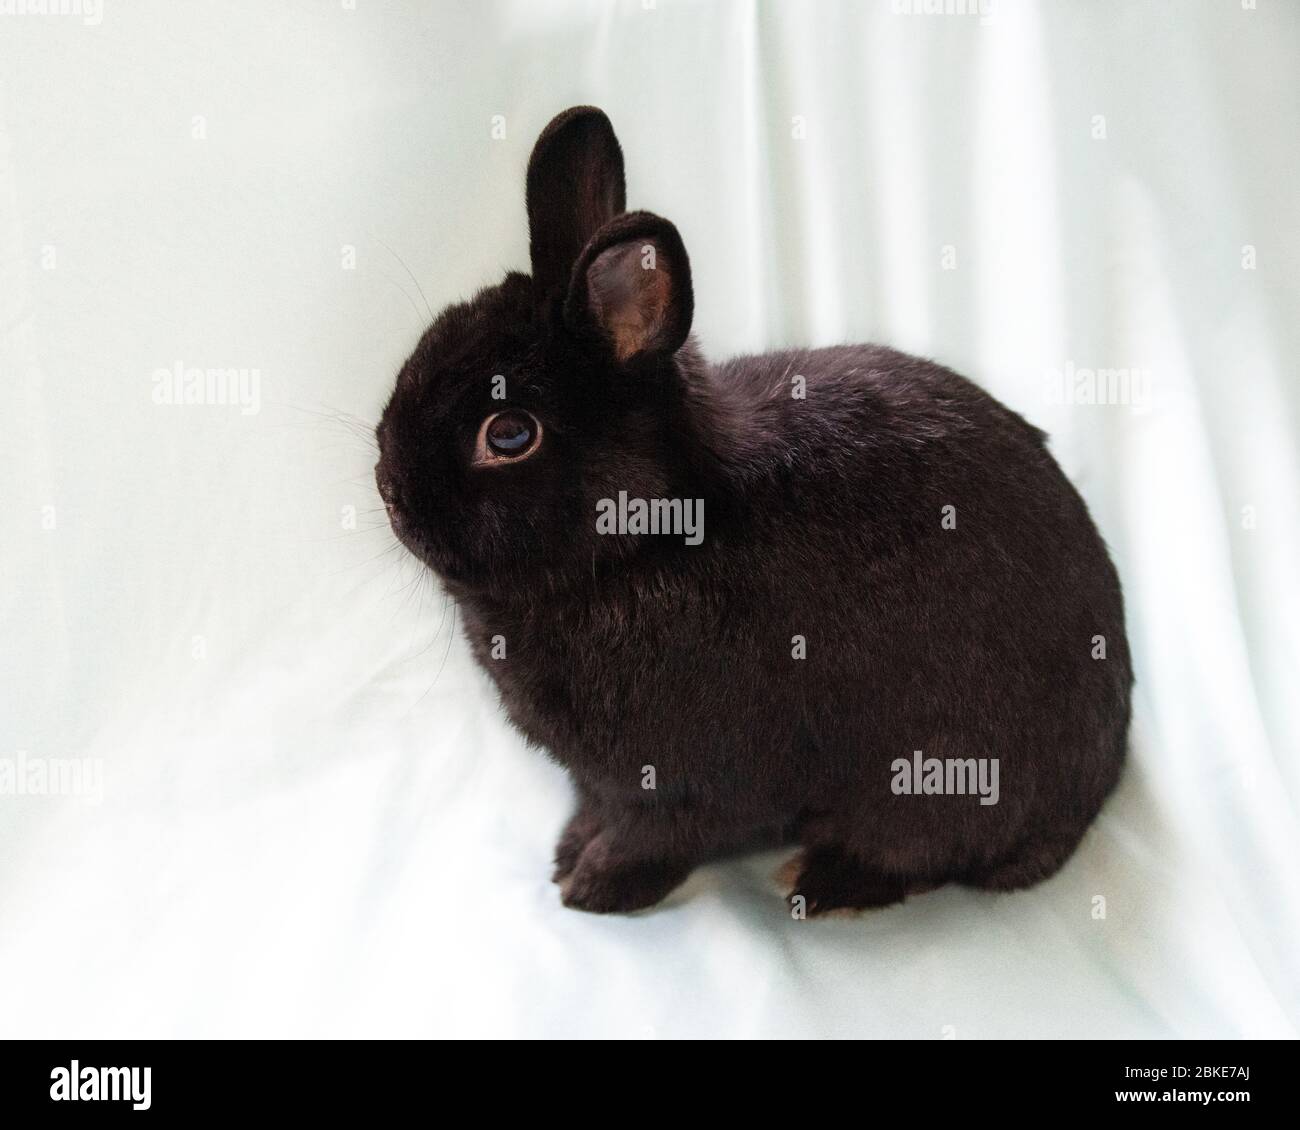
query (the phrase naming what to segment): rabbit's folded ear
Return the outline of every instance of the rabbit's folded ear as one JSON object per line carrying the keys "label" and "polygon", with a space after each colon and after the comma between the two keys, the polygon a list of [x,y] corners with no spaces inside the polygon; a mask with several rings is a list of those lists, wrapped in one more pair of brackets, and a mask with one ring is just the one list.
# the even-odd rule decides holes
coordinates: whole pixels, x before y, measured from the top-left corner
{"label": "rabbit's folded ear", "polygon": [[669,221],[645,211],[620,215],[602,228],[583,250],[573,270],[565,306],[565,321],[576,333],[601,337],[621,363],[641,355],[671,354],[683,344],[690,330],[693,313],[693,297],[689,260],[677,229]]}
{"label": "rabbit's folded ear", "polygon": [[576,259],[598,229],[625,210],[625,183],[622,151],[608,117],[596,107],[578,106],[557,115],[540,135],[531,155],[526,177],[526,202],[530,235],[530,252],[536,300],[540,308],[564,295]]}

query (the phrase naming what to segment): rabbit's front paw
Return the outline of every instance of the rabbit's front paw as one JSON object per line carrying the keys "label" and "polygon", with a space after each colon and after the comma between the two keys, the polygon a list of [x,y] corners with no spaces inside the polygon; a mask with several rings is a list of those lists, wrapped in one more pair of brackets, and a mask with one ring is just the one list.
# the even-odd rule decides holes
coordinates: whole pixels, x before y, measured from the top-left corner
{"label": "rabbit's front paw", "polygon": [[623,857],[613,848],[604,834],[598,834],[585,848],[569,876],[561,881],[562,898],[565,906],[595,913],[628,913],[650,907],[658,903],[687,877],[692,867],[686,864],[654,859]]}
{"label": "rabbit's front paw", "polygon": [[589,807],[584,805],[579,807],[569,821],[556,845],[552,881],[560,885],[572,874],[585,848],[600,831],[600,822]]}

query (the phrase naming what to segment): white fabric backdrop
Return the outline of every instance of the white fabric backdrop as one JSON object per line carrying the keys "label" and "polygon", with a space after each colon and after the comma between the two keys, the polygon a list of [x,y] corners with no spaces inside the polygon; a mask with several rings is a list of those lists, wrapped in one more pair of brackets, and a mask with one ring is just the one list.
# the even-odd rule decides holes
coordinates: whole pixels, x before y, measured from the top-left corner
{"label": "white fabric backdrop", "polygon": [[[995,5],[991,16],[905,14],[901,2],[680,2],[172,4],[108,0],[101,18],[0,14],[0,569],[0,763],[90,757],[103,766],[102,796],[0,796],[0,1036],[319,1035],[907,1036],[1295,1036],[1300,1012],[1300,780],[1298,450],[1300,7],[1279,0]],[[434,309],[527,263],[521,177],[532,141],[553,112],[583,101],[608,110],[627,151],[630,203],[674,218],[693,256],[699,339],[708,353],[876,339],[950,363],[1044,427],[1113,549],[1125,583],[1138,676],[1133,758],[1122,787],[1067,870],[1037,890],[1005,898],[952,888],[854,921],[792,922],[771,879],[779,854],[704,868],[656,914],[597,918],[561,909],[548,857],[569,802],[567,781],[507,727],[436,586],[396,552],[376,510],[367,442],[338,412],[372,421],[427,316],[415,279]],[[261,408],[155,404],[153,373],[177,365],[258,369]],[[1149,372],[1142,404],[1053,404],[1045,378],[1069,365]]]}

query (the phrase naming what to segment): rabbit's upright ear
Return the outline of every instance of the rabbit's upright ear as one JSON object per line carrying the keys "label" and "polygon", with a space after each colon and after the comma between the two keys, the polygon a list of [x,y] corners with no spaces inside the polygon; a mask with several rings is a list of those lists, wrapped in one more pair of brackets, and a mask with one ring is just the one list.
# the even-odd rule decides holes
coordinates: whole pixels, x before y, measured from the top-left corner
{"label": "rabbit's upright ear", "polygon": [[670,354],[683,344],[690,330],[693,314],[693,295],[689,262],[682,240],[673,223],[644,211],[620,215],[600,230],[584,249],[574,269],[565,306],[565,321],[575,333],[601,338],[620,363],[637,357]]}
{"label": "rabbit's upright ear", "polygon": [[531,265],[537,304],[541,307],[563,297],[579,254],[598,229],[625,210],[625,184],[622,152],[608,117],[596,107],[580,106],[569,109],[553,119],[539,137],[532,152],[526,177],[526,204],[529,222]]}

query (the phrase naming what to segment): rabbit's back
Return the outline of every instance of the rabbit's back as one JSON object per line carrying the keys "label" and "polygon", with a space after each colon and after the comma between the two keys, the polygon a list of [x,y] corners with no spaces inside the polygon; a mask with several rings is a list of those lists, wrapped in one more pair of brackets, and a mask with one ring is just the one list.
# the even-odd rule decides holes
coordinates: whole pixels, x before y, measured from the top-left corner
{"label": "rabbit's back", "polygon": [[[1082,831],[1114,784],[1124,755],[1132,680],[1119,579],[1084,503],[1046,449],[1044,434],[964,378],[938,365],[879,347],[865,345],[741,358],[716,369],[712,377],[763,419],[762,430],[781,439],[760,475],[751,466],[751,507],[739,522],[767,528],[757,559],[740,568],[756,577],[757,606],[769,629],[768,652],[783,658],[756,678],[754,695],[782,697],[799,718],[786,737],[812,751],[814,805],[834,805],[847,782],[857,782],[885,809],[892,800],[879,794],[897,757],[998,759],[1003,785],[998,811],[973,814],[989,831],[1020,828],[1028,819],[1062,820]],[[928,808],[952,828],[954,842],[972,843],[966,799],[938,798]],[[893,802],[901,820],[917,822],[918,806]]]}

